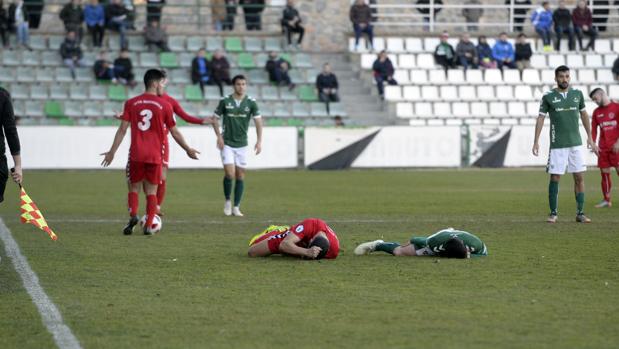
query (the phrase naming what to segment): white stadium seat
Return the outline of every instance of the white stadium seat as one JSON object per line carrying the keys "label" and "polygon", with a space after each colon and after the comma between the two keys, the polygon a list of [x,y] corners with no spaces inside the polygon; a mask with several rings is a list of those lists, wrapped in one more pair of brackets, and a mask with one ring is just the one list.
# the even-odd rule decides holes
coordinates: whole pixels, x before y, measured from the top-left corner
{"label": "white stadium seat", "polygon": [[437,117],[445,118],[450,117],[452,116],[451,109],[451,104],[447,102],[435,102],[433,108],[434,106],[434,115]]}
{"label": "white stadium seat", "polygon": [[395,101],[400,100],[402,99],[401,92],[401,87],[399,86],[386,86],[385,89],[385,99],[389,101]]}
{"label": "white stadium seat", "polygon": [[506,101],[513,100],[514,98],[513,90],[511,86],[508,86],[504,85],[502,86],[497,86],[496,91],[496,97],[497,99]]}
{"label": "white stadium seat", "polygon": [[453,85],[448,85],[444,86],[440,86],[440,93],[442,100],[449,101],[457,101],[459,100],[457,87]]}
{"label": "white stadium seat", "polygon": [[445,125],[444,120],[445,119],[429,119],[431,120],[427,120],[427,125],[430,126],[441,126]]}
{"label": "white stadium seat", "polygon": [[483,83],[483,79],[482,70],[474,70],[468,69],[466,73],[466,82],[470,84],[479,84]]}
{"label": "white stadium seat", "polygon": [[434,52],[435,49],[440,42],[440,39],[435,37],[431,37],[429,38],[424,38],[424,50],[427,52]]}
{"label": "white stadium seat", "polygon": [[536,85],[540,84],[540,79],[539,74],[537,69],[524,69],[522,75],[522,82],[532,85]]}
{"label": "white stadium seat", "polygon": [[389,53],[388,56],[389,59],[391,60],[393,67],[397,69],[399,67],[398,62],[398,55],[396,54]]}
{"label": "white stadium seat", "polygon": [[501,124],[504,125],[517,125],[518,123],[518,119],[514,118],[503,118],[505,119],[501,119]]}
{"label": "white stadium seat", "polygon": [[392,52],[406,52],[404,45],[404,40],[401,38],[388,38],[386,39],[387,43],[387,51]]}
{"label": "white stadium seat", "polygon": [[521,125],[535,125],[537,121],[537,118],[535,117],[525,117],[527,118],[522,118],[519,120]]}
{"label": "white stadium seat", "polygon": [[522,102],[509,102],[508,105],[508,112],[509,116],[514,117],[523,117],[527,116],[527,114],[525,108],[525,104]]}
{"label": "white stadium seat", "polygon": [[433,70],[429,70],[429,79],[430,83],[437,84],[444,84],[448,83],[448,82],[446,78],[445,71],[441,69],[437,69]]}
{"label": "white stadium seat", "polygon": [[531,101],[526,103],[526,112],[528,116],[533,117],[537,117],[539,114],[540,101],[536,102]]}
{"label": "white stadium seat", "polygon": [[541,83],[543,84],[547,84],[554,85],[555,83],[554,78],[554,74],[555,74],[553,69],[546,69],[541,71]]}
{"label": "white stadium seat", "polygon": [[449,69],[447,72],[447,80],[448,80],[450,84],[461,84],[465,82],[464,71],[460,69]]}
{"label": "white stadium seat", "polygon": [[404,86],[403,91],[403,99],[409,101],[417,101],[421,99],[421,95],[420,88],[419,86]]}
{"label": "white stadium seat", "polygon": [[435,64],[433,55],[427,53],[417,54],[417,67],[422,68],[430,69],[435,68]]}
{"label": "white stadium seat", "polygon": [[578,72],[578,76],[576,80],[575,77],[572,77],[572,81],[584,84],[596,83],[595,71],[592,69],[580,69]]}
{"label": "white stadium seat", "polygon": [[545,88],[543,87],[534,87],[533,90],[533,99],[535,100],[539,100],[542,98]]}
{"label": "white stadium seat", "polygon": [[422,94],[422,99],[431,101],[440,100],[437,86],[422,86],[421,90]]}
{"label": "white stadium seat", "polygon": [[[358,48],[358,52],[367,52],[366,43],[366,42],[365,38],[360,38]],[[351,52],[355,52],[355,39],[353,38],[349,38],[349,51]]]}
{"label": "white stadium seat", "polygon": [[613,50],[615,53],[619,53],[619,39],[614,39],[613,42]]}
{"label": "white stadium seat", "polygon": [[490,102],[489,108],[489,112],[492,117],[498,118],[507,116],[507,112],[506,103],[502,102]]}
{"label": "white stadium seat", "polygon": [[588,92],[589,90],[588,85],[572,85],[571,87],[574,89],[580,90],[586,96],[584,97],[588,96]]}
{"label": "white stadium seat", "polygon": [[463,102],[457,102],[452,105],[453,112],[453,116],[458,117],[468,117],[472,114],[470,114],[469,103]]}
{"label": "white stadium seat", "polygon": [[428,82],[427,71],[425,70],[410,70],[410,81],[414,84],[424,84]]}
{"label": "white stadium seat", "polygon": [[414,68],[416,67],[415,60],[415,55],[413,54],[400,54],[398,60],[399,58],[399,67],[403,69],[407,69]]}
{"label": "white stadium seat", "polygon": [[548,67],[555,68],[562,65],[565,65],[565,59],[564,55],[560,54],[552,54],[548,56]]}
{"label": "white stadium seat", "polygon": [[415,104],[415,115],[418,117],[433,117],[434,115],[432,111],[432,103],[424,102],[418,102],[416,103]]}
{"label": "white stadium seat", "polygon": [[501,71],[498,69],[486,69],[484,73],[484,79],[485,83],[490,84],[502,84],[503,82]]}
{"label": "white stadium seat", "polygon": [[480,121],[483,119],[473,118],[468,118],[464,121],[466,125],[479,125],[483,122]]}
{"label": "white stadium seat", "polygon": [[487,101],[496,99],[495,95],[494,88],[493,86],[483,85],[477,87],[477,95],[479,100],[483,100]]}
{"label": "white stadium seat", "polygon": [[584,67],[584,63],[583,56],[579,54],[568,54],[567,57],[567,66],[571,68],[580,68]]}
{"label": "white stadium seat", "polygon": [[605,67],[612,67],[614,63],[614,62],[617,58],[617,55],[615,54],[605,54],[604,57],[604,62]]}
{"label": "white stadium seat", "polygon": [[611,48],[611,41],[608,39],[597,39],[595,42],[595,51],[601,53],[610,53],[614,51]]}
{"label": "white stadium seat", "polygon": [[415,116],[414,112],[413,111],[413,107],[412,103],[403,103],[401,102],[396,104],[396,113],[397,117],[404,118],[411,118]]}
{"label": "white stadium seat", "polygon": [[619,99],[619,85],[615,85],[617,84],[613,85],[610,85],[608,91],[607,91],[610,98],[615,99]]}
{"label": "white stadium seat", "polygon": [[421,39],[419,38],[406,38],[405,42],[406,44],[406,51],[415,53],[424,51],[423,47],[423,43]]}
{"label": "white stadium seat", "polygon": [[519,84],[521,83],[521,79],[519,70],[515,69],[505,69],[503,72],[503,77],[504,83],[509,84]]}
{"label": "white stadium seat", "polygon": [[603,60],[603,56],[598,54],[587,54],[585,57],[586,67],[591,68],[597,68],[604,67]]}
{"label": "white stadium seat", "polygon": [[476,90],[474,86],[465,85],[459,87],[459,98],[462,100],[466,101],[470,101],[477,100],[477,95]]}
{"label": "white stadium seat", "polygon": [[373,64],[377,57],[375,54],[367,53],[365,53],[361,55],[361,65],[362,69],[372,69]]}
{"label": "white stadium seat", "polygon": [[409,125],[412,126],[425,126],[427,124],[426,121],[427,120],[419,119],[412,119],[410,120],[409,121]]}
{"label": "white stadium seat", "polygon": [[471,115],[477,117],[488,117],[489,115],[488,110],[488,106],[486,102],[473,102],[472,104],[471,102],[470,113]]}
{"label": "white stadium seat", "polygon": [[395,70],[393,77],[399,84],[406,84],[410,83],[409,75],[408,70],[398,69],[399,70]]}
{"label": "white stadium seat", "polygon": [[590,100],[585,102],[585,108],[587,112],[591,115],[594,110],[598,107],[596,103]]}
{"label": "white stadium seat", "polygon": [[613,75],[611,69],[597,69],[597,82],[602,83],[607,83],[611,84],[615,83]]}
{"label": "white stadium seat", "polygon": [[459,119],[448,119],[444,121],[447,126],[459,126],[463,124],[463,120]]}
{"label": "white stadium seat", "polygon": [[385,44],[385,42],[383,38],[374,38],[373,41],[373,47],[375,52],[379,52],[386,49]]}
{"label": "white stadium seat", "polygon": [[533,54],[531,58],[530,63],[533,68],[544,69],[548,67],[548,65],[546,61],[546,56],[542,54]]}
{"label": "white stadium seat", "polygon": [[515,99],[522,101],[528,101],[533,99],[533,95],[531,89],[531,87],[527,85],[519,85],[515,87],[514,93]]}

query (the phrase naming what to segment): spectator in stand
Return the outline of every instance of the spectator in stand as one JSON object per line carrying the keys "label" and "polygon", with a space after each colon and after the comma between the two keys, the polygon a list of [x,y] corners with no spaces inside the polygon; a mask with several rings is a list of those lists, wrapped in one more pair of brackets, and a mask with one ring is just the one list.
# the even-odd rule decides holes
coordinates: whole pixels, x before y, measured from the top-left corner
{"label": "spectator in stand", "polygon": [[345,127],[345,124],[342,117],[340,115],[336,115],[334,118],[334,126],[337,127]]}
{"label": "spectator in stand", "polygon": [[95,62],[93,68],[94,73],[97,81],[111,81],[115,83],[117,82],[114,72],[114,67],[112,63],[108,59],[106,51],[101,51],[98,58]]}
{"label": "spectator in stand", "polygon": [[304,35],[305,29],[301,24],[302,20],[298,11],[294,6],[294,0],[288,0],[287,5],[283,11],[283,17],[281,21],[283,30],[286,34],[289,48],[292,44],[292,33],[299,33],[298,39],[294,47],[298,49],[301,44]]}
{"label": "spectator in stand", "polygon": [[63,21],[65,28],[66,32],[72,31],[76,33],[77,41],[81,42],[83,34],[83,28],[82,24],[84,21],[84,15],[83,10],[81,4],[81,0],[72,0],[64,6],[59,14],[59,18]]}
{"label": "spectator in stand", "polygon": [[[581,51],[585,51],[589,49],[589,48],[593,51],[595,51],[595,40],[597,36],[597,31],[593,24],[592,14],[587,5],[586,1],[580,0],[577,6],[572,13],[572,18],[575,32],[577,36],[579,45]],[[583,47],[582,39],[584,34],[590,37],[589,42],[587,46]]]}
{"label": "spectator in stand", "polygon": [[454,49],[452,45],[448,41],[449,35],[447,32],[443,32],[440,37],[440,43],[436,47],[434,53],[434,57],[436,64],[440,65],[446,70],[450,68],[455,68],[457,60],[456,54]]}
{"label": "spectator in stand", "polygon": [[[530,0],[514,0],[514,6],[512,15],[514,23],[514,31],[519,32],[523,32],[523,23],[525,22],[527,13],[529,10],[528,6],[532,4]],[[511,0],[505,0],[505,5],[511,6]]]}
{"label": "spectator in stand", "polygon": [[211,13],[213,25],[216,32],[219,32],[223,30],[223,26],[226,20],[226,4],[225,0],[211,0]]}
{"label": "spectator in stand", "polygon": [[548,1],[544,1],[540,7],[534,11],[531,17],[531,21],[537,33],[541,38],[543,42],[545,52],[548,52],[552,51],[551,40],[551,30],[553,19],[553,15],[550,9],[550,5]]}
{"label": "spectator in stand", "polygon": [[165,30],[158,21],[152,20],[154,21],[150,21],[144,30],[144,35],[145,43],[148,47],[150,51],[152,45],[159,47],[161,51],[166,52],[170,51],[170,50],[167,44],[168,38],[167,34]]}
{"label": "spectator in stand", "polygon": [[593,0],[593,22],[597,27],[600,32],[606,32],[606,25],[610,11],[608,7],[610,5],[610,1],[604,0]]}
{"label": "spectator in stand", "polygon": [[83,56],[81,48],[79,43],[77,39],[77,35],[74,31],[69,31],[66,35],[64,42],[60,45],[60,54],[62,58],[65,65],[70,69],[72,77],[75,79],[75,68],[83,65],[82,56]]}
{"label": "spectator in stand", "polygon": [[226,8],[226,18],[223,24],[222,30],[227,30],[231,31],[234,30],[234,23],[237,10],[237,1],[235,0],[225,0]]}
{"label": "spectator in stand", "polygon": [[210,63],[211,75],[211,79],[214,84],[218,86],[221,97],[225,97],[224,96],[223,84],[230,85],[232,84],[230,73],[230,65],[227,59],[223,54],[222,50],[216,50],[214,53]]}
{"label": "spectator in stand", "polygon": [[517,41],[515,45],[515,63],[517,67],[521,72],[525,69],[531,68],[530,60],[532,53],[532,49],[530,43],[526,40],[527,38],[524,33],[520,33],[517,38]]}
{"label": "spectator in stand", "polygon": [[125,6],[121,2],[121,0],[112,0],[105,9],[106,21],[109,28],[115,31],[118,31],[120,35],[120,48],[123,49],[128,47],[126,39],[126,33],[128,25],[127,19],[128,11]]}
{"label": "spectator in stand", "polygon": [[121,49],[119,57],[115,59],[114,64],[114,75],[122,84],[127,85],[133,89],[137,84],[134,78],[133,67],[131,59],[129,56],[129,52],[128,49]]}
{"label": "spectator in stand", "polygon": [[[417,0],[416,4],[423,7],[417,8],[417,11],[423,15],[424,26],[424,30],[427,31],[429,30],[430,16],[430,0]],[[435,22],[438,14],[442,9],[443,1],[441,0],[433,0],[434,7],[433,18]]]}
{"label": "spectator in stand", "polygon": [[31,50],[29,43],[29,33],[28,14],[26,9],[22,0],[17,0],[12,3],[9,7],[9,27],[16,32],[17,36],[17,43],[27,49]]}
{"label": "spectator in stand", "polygon": [[147,24],[153,21],[161,22],[161,16],[163,8],[165,5],[166,1],[164,0],[147,0],[146,8],[147,12]]}
{"label": "spectator in stand", "polygon": [[84,7],[84,17],[88,31],[91,33],[92,39],[93,47],[102,47],[102,44],[105,31],[105,14],[104,7],[100,4],[98,0],[89,0],[91,2]]}
{"label": "spectator in stand", "polygon": [[265,0],[240,0],[239,2],[243,9],[245,20],[246,30],[261,30],[261,13],[263,12],[265,5]]}
{"label": "spectator in stand", "polygon": [[24,6],[28,14],[29,29],[38,29],[39,27],[44,7],[44,0],[24,0]]}
{"label": "spectator in stand", "polygon": [[204,48],[200,48],[195,57],[193,58],[191,66],[191,78],[193,84],[199,84],[201,91],[204,96],[204,85],[209,84],[210,82],[210,70],[209,63],[206,57],[206,52]]}
{"label": "spectator in stand", "polygon": [[323,71],[317,76],[316,81],[316,87],[320,101],[326,103],[326,108],[327,114],[330,114],[330,102],[339,102],[338,89],[339,85],[338,84],[337,77],[331,72],[331,68],[328,62],[323,65]]}
{"label": "spectator in stand", "polygon": [[388,57],[386,51],[382,50],[378,55],[378,58],[374,61],[372,69],[377,86],[378,92],[381,99],[384,99],[384,83],[386,82],[390,85],[397,85],[397,81],[393,77],[394,73],[394,69],[393,65],[391,61]]}
{"label": "spectator in stand", "polygon": [[265,69],[268,72],[270,81],[280,86],[288,86],[291,91],[296,85],[292,83],[288,73],[290,66],[289,62],[278,56],[278,55],[275,51],[270,52],[268,61],[266,62]]}
{"label": "spectator in stand", "polygon": [[358,50],[359,39],[364,32],[368,37],[368,42],[366,43],[366,47],[373,51],[373,27],[371,23],[372,14],[369,6],[362,0],[356,0],[354,4],[350,7],[349,16],[351,21],[353,25],[353,29],[355,34],[355,50]]}
{"label": "spectator in stand", "polygon": [[502,32],[499,37],[492,49],[492,54],[494,59],[497,63],[497,67],[502,70],[504,66],[506,66],[513,69],[516,68],[515,61],[515,53],[513,45],[508,41],[508,37],[506,33]]}
{"label": "spectator in stand", "polygon": [[612,72],[614,76],[615,81],[618,81],[619,83],[619,56],[614,62],[612,69]]}
{"label": "spectator in stand", "polygon": [[556,9],[553,14],[554,29],[556,34],[555,49],[556,51],[560,51],[560,44],[563,33],[568,33],[568,47],[570,51],[576,50],[575,49],[574,30],[572,24],[572,16],[569,10],[566,6],[564,0],[560,0],[559,3],[559,8]]}
{"label": "spectator in stand", "polygon": [[0,0],[0,37],[2,41],[2,44],[4,48],[9,48],[8,29],[8,15],[7,11],[4,7],[3,0]]}
{"label": "spectator in stand", "polygon": [[464,5],[472,5],[472,7],[467,6],[462,10],[462,14],[465,18],[467,23],[467,28],[469,32],[478,30],[478,26],[479,20],[483,14],[484,10],[481,6],[481,1],[477,0],[468,0]]}
{"label": "spectator in stand", "polygon": [[465,70],[469,68],[477,69],[478,65],[478,55],[476,47],[470,40],[470,37],[468,33],[463,33],[459,42],[456,47],[456,54],[458,59],[458,63],[463,66]]}
{"label": "spectator in stand", "polygon": [[496,62],[493,57],[492,53],[492,49],[487,42],[486,36],[481,35],[478,39],[478,43],[477,48],[479,65],[483,68],[492,69],[496,68]]}

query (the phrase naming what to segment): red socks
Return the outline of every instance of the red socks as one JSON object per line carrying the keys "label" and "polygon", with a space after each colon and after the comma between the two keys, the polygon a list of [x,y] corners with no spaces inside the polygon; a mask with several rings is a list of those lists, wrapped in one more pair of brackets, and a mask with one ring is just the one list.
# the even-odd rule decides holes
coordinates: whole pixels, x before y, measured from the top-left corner
{"label": "red socks", "polygon": [[147,202],[147,206],[146,210],[147,218],[145,227],[151,227],[154,219],[154,217],[157,212],[157,199],[156,195],[148,195],[146,196]]}
{"label": "red socks", "polygon": [[132,217],[137,215],[139,203],[138,193],[134,192],[129,192],[128,195],[128,205],[129,215]]}
{"label": "red socks", "polygon": [[602,179],[601,186],[603,195],[605,201],[610,202],[612,183],[611,178],[611,174],[609,173],[605,173],[601,172]]}
{"label": "red socks", "polygon": [[166,188],[166,180],[162,180],[160,184],[158,185],[157,194],[157,201],[159,206],[161,206],[165,196]]}

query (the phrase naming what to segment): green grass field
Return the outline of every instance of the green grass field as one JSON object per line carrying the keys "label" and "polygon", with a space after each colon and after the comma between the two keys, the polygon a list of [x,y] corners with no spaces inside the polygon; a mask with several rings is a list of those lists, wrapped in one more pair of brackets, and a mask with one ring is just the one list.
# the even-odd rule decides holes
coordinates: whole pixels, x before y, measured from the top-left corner
{"label": "green grass field", "polygon": [[[564,348],[617,348],[619,344],[619,235],[617,229],[619,208],[597,210],[592,207],[600,198],[598,172],[587,173],[587,211],[594,223],[582,226],[573,222],[575,208],[571,177],[562,179],[559,223],[551,225],[544,222],[547,212],[547,176],[540,170],[369,171],[329,172],[283,171],[255,171],[248,174],[243,218],[223,217],[220,171],[171,171],[162,232],[154,237],[120,234],[126,220],[126,189],[121,171],[71,172],[26,172],[26,188],[60,238],[53,243],[45,233],[18,221],[18,190],[10,183],[0,212],[43,287],[60,310],[65,321],[85,348]],[[248,239],[270,223],[294,223],[309,216],[326,219],[338,234],[343,250],[334,261],[306,261],[281,257],[254,259],[246,257]],[[3,248],[0,254],[0,348],[49,348],[55,345]],[[427,235],[449,226],[471,231],[483,239],[489,249],[489,257],[464,260],[395,257],[384,254],[356,257],[351,252],[358,243],[379,238],[404,242],[412,235]],[[141,195],[141,212],[146,207]]]}

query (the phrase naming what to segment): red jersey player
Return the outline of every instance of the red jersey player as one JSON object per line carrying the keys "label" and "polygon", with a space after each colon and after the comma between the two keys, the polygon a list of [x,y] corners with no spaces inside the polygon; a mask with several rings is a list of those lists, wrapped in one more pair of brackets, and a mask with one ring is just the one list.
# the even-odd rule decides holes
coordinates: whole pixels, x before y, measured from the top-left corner
{"label": "red jersey player", "polygon": [[130,184],[128,196],[128,202],[130,218],[129,222],[123,231],[125,235],[131,234],[138,221],[137,215],[138,207],[138,191],[143,185],[147,201],[147,218],[143,234],[151,235],[150,227],[157,210],[157,187],[161,179],[164,142],[167,128],[177,143],[185,150],[190,158],[197,159],[198,151],[188,146],[174,121],[172,107],[161,97],[164,89],[165,74],[161,71],[156,69],[150,69],[144,75],[145,93],[126,101],[122,117],[122,121],[116,133],[113,144],[108,152],[101,154],[105,156],[101,164],[105,167],[109,166],[129,127],[131,127],[131,142],[129,160],[127,167],[128,180]]}
{"label": "red jersey player", "polygon": [[611,167],[614,167],[619,174],[619,126],[618,122],[619,114],[619,104],[611,101],[604,90],[600,88],[596,88],[590,94],[591,99],[599,106],[594,111],[592,115],[592,138],[596,142],[598,126],[600,130],[598,165],[600,169],[602,178],[601,185],[604,198],[600,203],[594,206],[598,208],[605,207],[611,207],[611,189],[612,185],[611,180]]}
{"label": "red jersey player", "polygon": [[322,259],[320,258],[335,259],[339,253],[339,241],[335,233],[323,220],[312,218],[303,220],[303,221],[291,227],[283,226],[271,226],[261,233],[255,236],[250,242],[250,247],[248,253],[249,257],[261,257],[268,256],[272,254],[286,254],[311,259]]}

